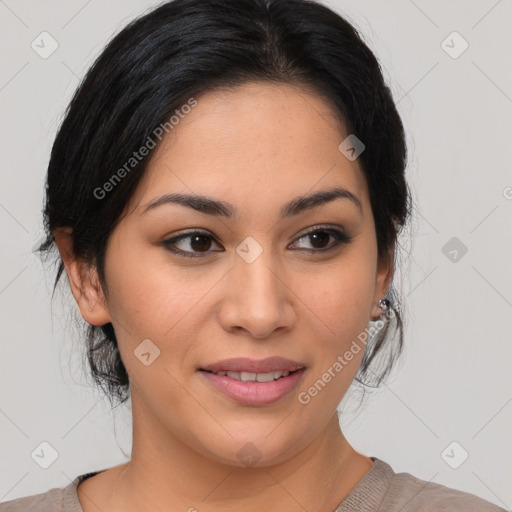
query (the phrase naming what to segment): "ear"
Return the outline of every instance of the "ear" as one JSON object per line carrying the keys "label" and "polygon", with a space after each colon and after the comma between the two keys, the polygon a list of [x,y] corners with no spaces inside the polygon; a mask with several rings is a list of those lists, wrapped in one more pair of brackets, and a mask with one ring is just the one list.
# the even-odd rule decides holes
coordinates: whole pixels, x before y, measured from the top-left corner
{"label": "ear", "polygon": [[68,227],[58,228],[54,231],[54,237],[68,277],[72,292],[84,320],[93,325],[103,325],[111,322],[111,318],[108,309],[105,297],[98,278],[96,268],[82,261],[75,257],[72,246],[72,229]]}
{"label": "ear", "polygon": [[394,268],[394,252],[395,248],[394,243],[385,254],[382,255],[377,264],[375,294],[373,300],[371,319],[375,321],[379,319],[382,314],[382,310],[378,303],[379,300],[385,297],[392,281]]}

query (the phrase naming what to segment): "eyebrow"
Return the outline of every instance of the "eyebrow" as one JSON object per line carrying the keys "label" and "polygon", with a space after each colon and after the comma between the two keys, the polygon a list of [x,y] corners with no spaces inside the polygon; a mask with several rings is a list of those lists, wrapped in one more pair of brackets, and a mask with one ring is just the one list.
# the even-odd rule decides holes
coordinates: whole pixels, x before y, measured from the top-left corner
{"label": "eyebrow", "polygon": [[[176,204],[191,208],[201,213],[229,218],[233,218],[237,215],[237,211],[236,207],[224,201],[214,199],[203,195],[191,194],[169,193],[156,198],[147,204],[141,213],[142,216],[149,211],[165,204]],[[362,215],[362,206],[358,197],[348,190],[341,187],[334,188],[317,191],[309,195],[299,196],[284,204],[280,212],[281,219],[297,215],[303,212],[338,199],[348,200],[357,207]]]}

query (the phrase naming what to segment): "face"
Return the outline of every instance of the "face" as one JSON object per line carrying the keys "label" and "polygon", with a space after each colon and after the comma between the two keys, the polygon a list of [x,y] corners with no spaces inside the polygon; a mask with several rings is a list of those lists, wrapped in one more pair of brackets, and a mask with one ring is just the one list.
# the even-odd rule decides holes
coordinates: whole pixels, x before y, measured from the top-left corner
{"label": "face", "polygon": [[[375,230],[367,186],[357,160],[351,161],[337,148],[347,136],[335,118],[328,103],[311,92],[289,86],[250,83],[229,91],[211,92],[197,98],[197,104],[169,133],[158,147],[137,190],[110,239],[106,253],[105,274],[107,285],[105,318],[95,318],[98,323],[113,322],[121,354],[130,378],[133,408],[136,427],[161,437],[161,443],[178,443],[210,459],[241,466],[243,453],[257,457],[262,465],[286,460],[318,438],[330,423],[361,362],[365,345],[338,369],[332,370],[381,310],[374,304],[385,295],[392,275],[388,264],[378,263]],[[246,358],[258,362],[275,356],[298,363],[296,371],[271,382],[240,382],[241,378],[268,380],[268,368],[246,365],[249,375],[215,375],[204,370],[214,363],[233,358]],[[208,201],[195,201],[194,206],[158,199],[171,194],[204,196]],[[314,201],[296,199],[336,189],[347,192]],[[236,371],[222,362],[216,369]],[[325,384],[309,393],[319,379]]]}

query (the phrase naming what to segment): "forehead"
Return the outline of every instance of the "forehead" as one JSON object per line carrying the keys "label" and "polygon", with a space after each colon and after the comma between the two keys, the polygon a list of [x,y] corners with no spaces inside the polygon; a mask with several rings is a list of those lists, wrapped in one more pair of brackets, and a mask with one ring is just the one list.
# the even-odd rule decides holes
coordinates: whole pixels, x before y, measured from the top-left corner
{"label": "forehead", "polygon": [[175,190],[227,197],[234,203],[246,200],[250,196],[271,198],[295,196],[317,188],[340,185],[357,195],[363,204],[367,202],[366,181],[357,160],[351,161],[338,148],[347,135],[345,128],[329,103],[311,90],[286,84],[250,83],[228,89],[224,88],[208,92],[195,98],[197,104],[182,115],[155,150],[134,199],[139,205],[156,194]]}

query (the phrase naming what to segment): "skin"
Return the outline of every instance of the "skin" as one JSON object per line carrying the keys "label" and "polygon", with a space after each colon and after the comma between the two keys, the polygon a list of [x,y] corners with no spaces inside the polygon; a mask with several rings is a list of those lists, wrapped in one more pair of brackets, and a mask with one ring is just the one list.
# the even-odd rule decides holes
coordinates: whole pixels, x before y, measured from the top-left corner
{"label": "skin", "polygon": [[[359,368],[363,349],[305,406],[297,395],[311,387],[382,311],[376,302],[387,294],[393,271],[392,251],[378,261],[374,222],[365,179],[357,160],[350,161],[337,148],[347,134],[327,102],[311,90],[280,84],[253,83],[226,90],[206,93],[157,148],[143,178],[108,243],[105,270],[107,289],[100,286],[95,269],[71,255],[69,229],[54,233],[82,318],[94,325],[113,323],[123,361],[130,377],[133,418],[132,460],[85,480],[77,490],[84,512],[196,510],[200,512],[221,511],[320,511],[333,510],[373,466],[371,459],[355,451],[341,433],[336,409]],[[264,358],[277,355],[302,362],[307,369],[297,390],[274,403],[263,406],[244,406],[213,389],[197,368],[230,357]],[[235,219],[211,216],[181,205],[167,204],[142,213],[145,206],[155,198],[170,192],[203,194],[232,204],[239,211]],[[336,199],[286,219],[279,219],[280,207],[294,197],[337,186],[347,189],[360,198],[362,212],[348,199]],[[207,255],[196,259],[172,254],[161,242],[192,228],[207,232],[214,238],[202,253],[188,238],[177,243],[178,249]],[[334,248],[333,236],[320,243],[302,234],[320,225],[347,232],[353,239]],[[259,243],[263,251],[251,265],[238,255],[235,248],[249,235]],[[133,354],[139,343],[148,338],[160,349],[160,355],[147,367]],[[261,459],[250,467],[236,455],[248,441],[256,445]],[[306,249],[324,249],[315,255]]]}

